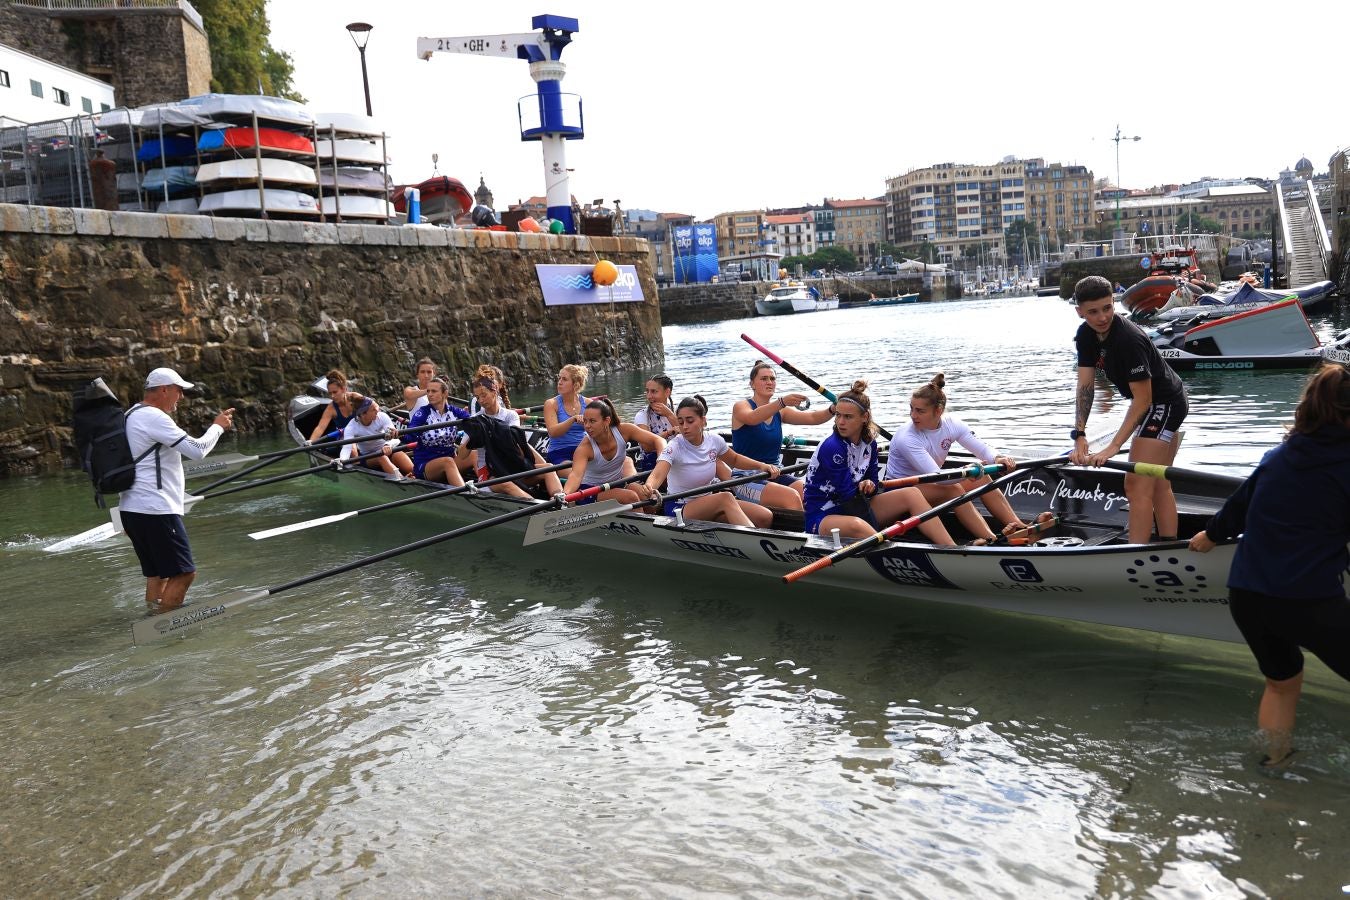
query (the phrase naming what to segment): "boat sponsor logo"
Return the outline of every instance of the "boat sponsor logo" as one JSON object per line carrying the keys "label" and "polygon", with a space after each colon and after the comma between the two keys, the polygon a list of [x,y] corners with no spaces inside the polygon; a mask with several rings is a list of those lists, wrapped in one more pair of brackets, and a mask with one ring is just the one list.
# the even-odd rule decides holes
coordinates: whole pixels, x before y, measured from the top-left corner
{"label": "boat sponsor logo", "polygon": [[586,529],[602,517],[595,512],[569,511],[546,519],[543,523],[544,527],[548,532],[557,534]]}
{"label": "boat sponsor logo", "polygon": [[792,564],[805,564],[810,563],[828,554],[829,551],[812,549],[802,546],[785,550],[780,549],[772,540],[765,539],[760,541],[760,545],[768,557],[774,561]]}
{"label": "boat sponsor logo", "polygon": [[1208,593],[1223,586],[1211,585],[1207,576],[1198,572],[1197,566],[1184,562],[1182,557],[1162,554],[1149,554],[1133,558],[1125,569],[1126,580],[1144,592],[1143,600],[1147,603],[1211,603],[1228,604],[1226,596]]}
{"label": "boat sponsor logo", "polygon": [[1039,496],[1043,497],[1048,495],[1048,490],[1045,482],[1040,478],[1033,476],[1029,476],[1005,488],[1005,494],[1010,497],[1022,495],[1029,496]]}
{"label": "boat sponsor logo", "polygon": [[1236,370],[1255,369],[1255,364],[1250,361],[1227,361],[1223,362],[1198,362],[1194,365],[1197,370]]}
{"label": "boat sponsor logo", "polygon": [[1074,585],[1066,585],[1044,584],[1045,579],[1029,559],[1000,559],[1000,566],[1010,581],[989,581],[990,586],[998,590],[1045,593],[1082,593],[1082,588]]}
{"label": "boat sponsor logo", "polygon": [[1000,560],[1000,566],[1012,581],[1018,582],[1037,583],[1044,582],[1043,578],[1029,560],[1011,559]]}
{"label": "boat sponsor logo", "polygon": [[1098,504],[1105,511],[1110,511],[1116,503],[1123,503],[1128,499],[1124,496],[1103,490],[1099,482],[1092,489],[1070,488],[1065,481],[1060,481],[1055,487],[1053,495],[1054,500],[1083,501]]}
{"label": "boat sponsor logo", "polygon": [[933,565],[927,554],[920,551],[896,548],[866,557],[870,565],[881,575],[898,584],[914,587],[956,589],[956,586],[940,574]]}
{"label": "boat sponsor logo", "polygon": [[707,543],[678,539],[673,539],[672,544],[676,547],[688,551],[734,558],[749,560],[749,556],[736,547],[732,547],[719,544]]}
{"label": "boat sponsor logo", "polygon": [[617,277],[612,285],[602,286],[596,285],[592,276],[594,265],[582,265],[535,264],[536,276],[541,288],[546,306],[604,304],[619,302],[644,302],[645,298],[634,265],[619,265]]}
{"label": "boat sponsor logo", "polygon": [[636,526],[629,523],[617,521],[614,521],[602,526],[604,530],[636,536],[642,536],[643,532]]}
{"label": "boat sponsor logo", "polygon": [[179,615],[169,616],[155,623],[154,628],[159,634],[168,634],[181,628],[200,623],[225,613],[227,607],[222,604],[217,604],[198,609],[194,608]]}

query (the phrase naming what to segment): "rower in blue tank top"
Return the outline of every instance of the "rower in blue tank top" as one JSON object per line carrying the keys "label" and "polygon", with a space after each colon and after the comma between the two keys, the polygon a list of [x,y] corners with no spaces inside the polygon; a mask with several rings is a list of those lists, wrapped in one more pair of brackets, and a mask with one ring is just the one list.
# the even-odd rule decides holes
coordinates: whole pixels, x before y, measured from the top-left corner
{"label": "rower in blue tank top", "polygon": [[[832,414],[830,410],[805,411],[794,408],[807,399],[803,394],[791,394],[774,398],[777,377],[769,363],[759,360],[753,366],[750,375],[751,397],[737,402],[732,409],[732,446],[738,453],[755,460],[776,465],[780,464],[783,439],[783,422],[793,425],[818,425],[830,421]],[[793,476],[781,476],[768,483],[756,482],[739,486],[735,491],[737,498],[769,506],[791,509],[801,509],[804,481]],[[735,475],[746,474],[737,469]]]}
{"label": "rower in blue tank top", "polygon": [[561,368],[557,379],[558,394],[544,403],[544,419],[549,438],[546,458],[550,464],[557,464],[571,460],[576,449],[586,435],[582,424],[584,409],[588,401],[581,393],[587,379],[588,371],[585,366],[569,364]]}

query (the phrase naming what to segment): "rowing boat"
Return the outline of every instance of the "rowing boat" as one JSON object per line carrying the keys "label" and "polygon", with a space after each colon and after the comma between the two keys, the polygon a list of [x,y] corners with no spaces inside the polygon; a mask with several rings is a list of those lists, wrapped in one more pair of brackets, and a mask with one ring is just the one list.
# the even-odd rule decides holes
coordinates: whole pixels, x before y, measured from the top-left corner
{"label": "rowing boat", "polygon": [[[647,561],[685,562],[773,579],[774,591],[812,591],[826,601],[838,590],[869,592],[901,603],[916,599],[1225,641],[1241,640],[1227,611],[1226,580],[1235,545],[1223,545],[1207,554],[1191,553],[1181,541],[1150,545],[1126,544],[1127,514],[1122,472],[1064,465],[1024,471],[1004,489],[1017,514],[1029,522],[1039,511],[1054,510],[1063,524],[1034,545],[942,548],[917,540],[894,541],[841,562],[793,586],[778,584],[782,576],[838,549],[832,540],[783,528],[753,528],[628,512],[616,514],[601,526],[567,533],[562,539],[592,547],[639,554]],[[1240,479],[1182,470],[1173,481],[1185,535],[1198,531]],[[421,505],[450,520],[472,522],[510,512],[535,502],[471,490]],[[357,500],[383,500],[440,490],[444,487],[420,481],[390,482],[372,469],[331,477]],[[291,402],[289,431],[298,443],[310,432],[328,399],[302,395]],[[543,519],[583,515],[581,507],[540,513]],[[528,518],[504,527],[524,530]]]}

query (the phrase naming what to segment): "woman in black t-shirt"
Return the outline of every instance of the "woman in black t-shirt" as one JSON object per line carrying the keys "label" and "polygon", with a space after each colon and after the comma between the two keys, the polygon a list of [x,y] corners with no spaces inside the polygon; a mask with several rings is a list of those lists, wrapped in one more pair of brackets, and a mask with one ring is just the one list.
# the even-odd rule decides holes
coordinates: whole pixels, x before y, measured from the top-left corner
{"label": "woman in black t-shirt", "polygon": [[[1076,335],[1077,367],[1076,412],[1071,461],[1098,467],[1117,453],[1131,436],[1129,460],[1170,466],[1177,452],[1177,432],[1189,409],[1184,385],[1141,329],[1115,314],[1112,284],[1101,276],[1088,276],[1076,284],[1074,298],[1078,315],[1084,320]],[[1125,490],[1129,503],[1129,540],[1133,543],[1148,543],[1156,520],[1159,540],[1177,540],[1178,517],[1175,499],[1169,481],[1131,474],[1125,477]],[[1095,394],[1095,376],[1099,369],[1130,403],[1124,422],[1109,444],[1097,453],[1090,452],[1084,432]]]}

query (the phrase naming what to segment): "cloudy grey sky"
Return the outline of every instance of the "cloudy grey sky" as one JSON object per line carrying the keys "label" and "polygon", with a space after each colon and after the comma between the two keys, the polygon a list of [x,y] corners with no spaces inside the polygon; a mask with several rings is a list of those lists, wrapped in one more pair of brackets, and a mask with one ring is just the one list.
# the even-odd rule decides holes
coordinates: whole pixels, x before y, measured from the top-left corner
{"label": "cloudy grey sky", "polygon": [[990,163],[1009,155],[1088,165],[1099,177],[1117,178],[1116,128],[1142,140],[1119,143],[1120,180],[1128,188],[1207,177],[1273,176],[1305,154],[1323,172],[1332,153],[1350,143],[1350,126],[1332,112],[1331,92],[1344,87],[1328,40],[1339,7],[1305,0],[1130,4],[965,2],[961,3],[739,3],[734,0],[653,3],[577,0],[562,4],[505,0],[481,4],[385,0],[268,0],[273,45],[294,56],[296,86],[316,111],[363,111],[359,56],[344,27],[353,20],[373,24],[367,51],[373,110],[390,134],[396,180],[418,181],[432,174],[431,153],[439,153],[441,170],[475,188],[482,173],[500,206],[545,190],[539,146],[520,142],[516,101],[535,90],[523,61],[440,54],[424,62],[415,53],[416,39],[528,32],[532,16],[547,12],[579,19],[579,30],[562,58],[569,68],[562,87],[583,97],[587,137],[567,146],[573,193],[580,200],[621,198],[624,205],[710,217],[718,211],[880,195],[889,176],[943,162]]}

